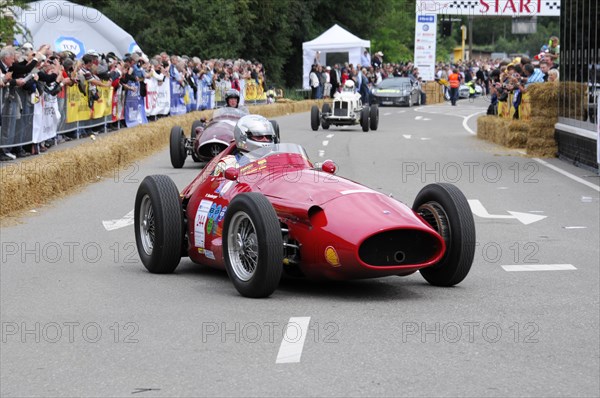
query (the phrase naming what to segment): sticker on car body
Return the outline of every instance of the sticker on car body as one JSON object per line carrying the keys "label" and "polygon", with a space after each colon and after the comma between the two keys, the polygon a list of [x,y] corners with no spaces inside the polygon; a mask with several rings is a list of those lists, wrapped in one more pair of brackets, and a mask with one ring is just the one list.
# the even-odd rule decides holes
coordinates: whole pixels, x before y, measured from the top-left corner
{"label": "sticker on car body", "polygon": [[195,219],[194,228],[194,233],[195,239],[194,243],[196,247],[204,248],[205,244],[205,226],[208,216],[210,210],[213,204],[213,202],[209,200],[202,200],[198,208]]}

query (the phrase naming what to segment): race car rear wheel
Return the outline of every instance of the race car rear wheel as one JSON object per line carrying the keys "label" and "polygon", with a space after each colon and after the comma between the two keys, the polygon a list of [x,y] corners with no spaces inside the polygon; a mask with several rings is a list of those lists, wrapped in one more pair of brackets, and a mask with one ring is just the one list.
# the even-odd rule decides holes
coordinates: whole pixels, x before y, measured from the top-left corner
{"label": "race car rear wheel", "polygon": [[275,132],[275,142],[276,144],[281,142],[280,137],[280,129],[277,121],[273,120],[269,120],[272,125]]}
{"label": "race car rear wheel", "polygon": [[311,108],[311,127],[313,131],[317,131],[319,127],[320,118],[320,114],[319,109],[315,104]]}
{"label": "race car rear wheel", "polygon": [[223,236],[223,250],[226,268],[228,275],[235,287],[242,296],[257,298],[266,297],[272,294],[279,284],[283,269],[283,239],[280,225],[276,212],[267,198],[259,193],[251,192],[237,195],[230,203],[224,219]]}
{"label": "race car rear wheel", "polygon": [[475,253],[476,235],[474,220],[469,204],[463,193],[455,185],[444,183],[426,185],[418,194],[413,205],[413,210],[418,214],[442,236],[446,245],[446,251],[443,257],[437,264],[420,270],[421,275],[431,284],[437,286],[452,286],[461,282],[467,275],[471,267]]}
{"label": "race car rear wheel", "polygon": [[[322,107],[322,115],[331,114],[331,109],[329,104],[328,103],[324,103]],[[325,130],[329,129],[330,125],[330,123],[325,119],[327,118],[322,116],[321,121],[321,127]]]}
{"label": "race car rear wheel", "polygon": [[140,185],[136,195],[134,213],[134,225],[137,249],[142,262],[149,272],[162,274],[173,272],[179,264],[181,257],[183,237],[183,218],[178,189],[173,181],[168,176],[160,175],[152,175],[146,177]]}
{"label": "race car rear wheel", "polygon": [[362,128],[363,132],[368,132],[369,130],[369,108],[370,107],[366,106],[362,108],[361,112],[360,121]]}
{"label": "race car rear wheel", "polygon": [[201,162],[200,158],[197,155],[193,147],[195,141],[197,137],[196,130],[197,127],[200,127],[204,125],[204,124],[201,120],[197,120],[193,122],[191,129],[191,137],[192,147],[191,156],[194,162]]}
{"label": "race car rear wheel", "polygon": [[171,129],[170,138],[170,155],[172,166],[175,168],[182,168],[185,162],[187,155],[185,144],[185,136],[183,130],[180,126],[175,126]]}
{"label": "race car rear wheel", "polygon": [[370,113],[369,117],[370,127],[371,130],[376,131],[378,127],[379,116],[379,112],[378,105],[374,104],[370,106]]}

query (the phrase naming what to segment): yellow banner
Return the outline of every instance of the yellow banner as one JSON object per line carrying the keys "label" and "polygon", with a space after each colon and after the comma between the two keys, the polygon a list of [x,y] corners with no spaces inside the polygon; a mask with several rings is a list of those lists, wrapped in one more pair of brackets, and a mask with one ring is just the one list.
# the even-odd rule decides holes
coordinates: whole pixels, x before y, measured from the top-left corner
{"label": "yellow banner", "polygon": [[[71,123],[90,119],[92,110],[88,107],[87,97],[81,93],[77,85],[75,85],[67,88],[67,123]],[[86,84],[86,93],[87,91],[87,81]]]}
{"label": "yellow banner", "polygon": [[101,118],[112,114],[112,99],[113,87],[112,86],[108,87],[98,87],[99,100],[94,102],[93,107],[92,119]]}
{"label": "yellow banner", "polygon": [[245,90],[245,100],[249,101],[264,100],[266,101],[266,94],[264,91],[262,82],[261,78],[258,85],[254,79],[246,79]]}
{"label": "yellow banner", "polygon": [[[113,87],[98,87],[99,100],[94,102],[92,110],[88,104],[88,97],[82,94],[76,85],[67,88],[67,123],[90,120],[104,117],[112,114],[112,95]],[[87,93],[88,82],[85,82],[85,90]]]}

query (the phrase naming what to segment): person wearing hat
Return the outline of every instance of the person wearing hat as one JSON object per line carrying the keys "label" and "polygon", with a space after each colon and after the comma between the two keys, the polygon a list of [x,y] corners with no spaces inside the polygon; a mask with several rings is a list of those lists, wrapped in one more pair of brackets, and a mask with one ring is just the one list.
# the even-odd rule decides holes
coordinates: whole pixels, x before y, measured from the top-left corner
{"label": "person wearing hat", "polygon": [[384,54],[380,51],[378,51],[372,59],[371,64],[371,66],[375,69],[379,68],[382,66],[383,62],[383,58]]}

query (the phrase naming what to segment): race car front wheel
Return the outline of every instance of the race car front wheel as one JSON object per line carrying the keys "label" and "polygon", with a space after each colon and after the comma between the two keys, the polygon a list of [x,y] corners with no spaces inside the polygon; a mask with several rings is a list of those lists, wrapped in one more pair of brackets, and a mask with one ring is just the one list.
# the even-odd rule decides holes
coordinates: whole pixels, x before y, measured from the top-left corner
{"label": "race car front wheel", "polygon": [[162,274],[173,272],[179,264],[181,257],[183,237],[183,218],[178,189],[175,184],[168,176],[158,175],[146,176],[139,187],[136,195],[134,211],[134,225],[137,249],[142,262],[149,272]]}
{"label": "race car front wheel", "polygon": [[[322,107],[322,115],[331,115],[331,108],[329,104],[328,103],[324,103]],[[326,116],[323,116],[321,122],[321,127],[325,130],[329,129],[330,125],[331,124],[327,121]]]}
{"label": "race car front wheel", "polygon": [[378,127],[379,116],[379,112],[378,105],[374,104],[370,106],[370,113],[369,117],[370,127],[371,130],[376,131]]}
{"label": "race car front wheel", "polygon": [[360,121],[362,128],[363,132],[368,132],[369,130],[369,108],[370,107],[366,106],[362,108],[360,117]]}
{"label": "race car front wheel", "polygon": [[468,201],[460,190],[455,185],[444,183],[426,185],[418,194],[413,205],[413,210],[418,214],[435,230],[439,233],[446,243],[446,252],[440,261],[435,265],[420,270],[421,275],[431,284],[437,286],[452,286],[461,282],[467,275],[471,267],[475,253],[476,235],[474,220]]}
{"label": "race car front wheel", "polygon": [[185,162],[187,155],[185,144],[185,136],[183,130],[180,126],[175,126],[171,129],[170,138],[170,155],[172,166],[175,168],[182,168]]}
{"label": "race car front wheel", "polygon": [[283,270],[283,239],[280,224],[276,213],[272,205],[264,195],[254,192],[238,194],[231,202],[225,215],[223,233],[223,245],[226,269],[230,279],[240,294],[246,297],[258,298],[270,296],[278,286]]}
{"label": "race car front wheel", "polygon": [[319,109],[315,104],[311,108],[311,127],[313,131],[317,131],[319,127],[320,118],[320,114]]}

